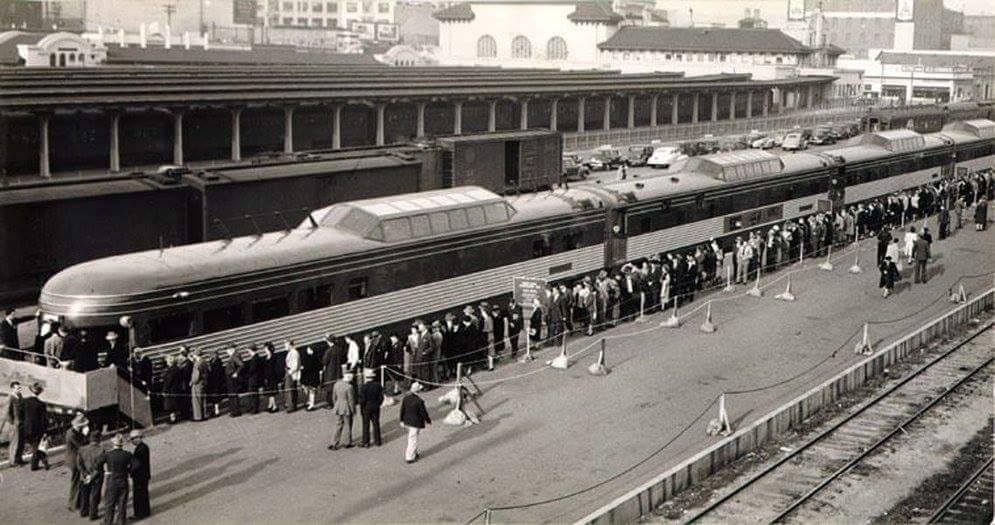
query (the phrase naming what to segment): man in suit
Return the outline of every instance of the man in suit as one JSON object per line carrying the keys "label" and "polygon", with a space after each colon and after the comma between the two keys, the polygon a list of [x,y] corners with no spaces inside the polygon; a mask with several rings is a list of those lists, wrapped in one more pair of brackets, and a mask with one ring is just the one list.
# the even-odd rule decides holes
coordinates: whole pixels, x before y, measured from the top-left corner
{"label": "man in suit", "polygon": [[414,463],[418,458],[418,453],[417,449],[419,432],[428,424],[432,424],[423,400],[416,394],[422,390],[422,385],[415,381],[411,386],[410,391],[402,400],[400,411],[400,416],[401,426],[408,430],[407,446],[405,452],[405,459],[408,464]]}
{"label": "man in suit", "polygon": [[11,427],[11,437],[9,445],[9,455],[13,466],[21,466],[26,463],[22,460],[25,436],[24,403],[23,389],[21,383],[17,381],[10,382],[10,392],[6,416],[6,421]]}
{"label": "man in suit", "polygon": [[48,466],[47,457],[39,450],[40,442],[47,432],[48,426],[48,417],[46,404],[38,398],[44,390],[39,383],[34,383],[29,388],[29,395],[24,398],[23,406],[24,414],[24,441],[32,450],[30,470],[35,471],[40,469],[39,462],[43,462],[47,470]]}
{"label": "man in suit", "polygon": [[120,369],[126,368],[129,356],[129,351],[126,344],[121,343],[119,335],[116,331],[108,331],[105,336],[106,345],[104,352],[106,355],[106,362],[102,363],[101,366],[108,366],[112,364]]}
{"label": "man in suit", "polygon": [[926,267],[929,257],[929,243],[920,235],[915,241],[913,245],[914,273],[914,283],[927,283],[926,271]]}
{"label": "man in suit", "polygon": [[[356,399],[352,386],[353,376],[352,372],[346,372],[341,379],[337,380],[334,384],[332,393],[333,401],[333,410],[336,417],[336,426],[334,434],[334,440],[332,444],[328,446],[328,450],[337,450],[341,448],[350,448],[353,446],[351,430]],[[342,446],[342,439],[343,429],[347,436],[347,443]]]}
{"label": "man in suit", "polygon": [[79,411],[71,422],[70,427],[66,432],[65,436],[66,450],[66,464],[70,470],[70,489],[67,507],[69,511],[77,511],[81,506],[81,501],[79,500],[81,480],[80,471],[78,464],[78,452],[86,443],[86,437],[83,431],[87,424],[87,418]]}
{"label": "man in suit", "polygon": [[151,475],[150,451],[148,446],[144,443],[142,431],[137,429],[130,432],[130,440],[134,447],[133,453],[134,461],[131,474],[133,489],[133,518],[137,520],[150,516],[150,506],[148,486]]}
{"label": "man in suit", "polygon": [[60,324],[55,333],[46,340],[44,344],[44,353],[48,360],[48,366],[55,368],[64,368],[68,370],[76,370],[73,366],[75,358],[75,347],[69,339],[69,334],[68,330],[65,326]]}
{"label": "man in suit", "polygon": [[383,389],[377,379],[376,369],[365,369],[364,374],[364,382],[359,391],[359,402],[362,418],[362,438],[360,447],[367,448],[370,444],[370,427],[372,427],[373,438],[374,444],[378,447],[382,445],[380,418],[380,412],[384,397]]}
{"label": "man in suit", "polygon": [[5,347],[0,349],[0,358],[6,358],[14,360],[22,360],[24,355],[19,352],[7,349],[11,349],[15,350],[20,349],[19,337],[17,328],[18,324],[36,318],[31,316],[15,317],[15,308],[9,307],[4,307],[4,316],[0,323],[0,346]]}
{"label": "man in suit", "polygon": [[101,436],[99,432],[94,431],[89,434],[89,443],[80,448],[77,457],[77,467],[80,473],[81,480],[80,491],[80,517],[88,517],[92,520],[98,520],[104,477],[101,465],[105,452],[100,443]]}
{"label": "man in suit", "polygon": [[229,415],[232,417],[237,417],[241,415],[241,403],[240,396],[242,380],[242,375],[243,363],[234,345],[230,345],[227,350],[228,358],[224,365],[226,385],[229,401]]}
{"label": "man in suit", "polygon": [[127,504],[129,489],[129,478],[134,469],[135,460],[131,453],[123,450],[125,439],[122,434],[116,434],[112,440],[112,449],[102,456],[98,464],[98,471],[106,468],[107,475],[105,480],[106,488],[105,500],[106,504],[103,520],[104,525],[109,525],[113,523],[125,524],[127,515]]}

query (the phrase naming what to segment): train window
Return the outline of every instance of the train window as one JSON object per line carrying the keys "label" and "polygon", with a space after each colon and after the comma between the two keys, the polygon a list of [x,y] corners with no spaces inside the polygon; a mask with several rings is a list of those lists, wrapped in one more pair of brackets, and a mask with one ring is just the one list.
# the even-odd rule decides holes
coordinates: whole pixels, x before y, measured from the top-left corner
{"label": "train window", "polygon": [[485,209],[488,222],[499,222],[508,220],[508,211],[507,206],[503,203],[489,204]]}
{"label": "train window", "polygon": [[154,318],[149,321],[149,344],[157,344],[184,338],[191,335],[192,315],[183,311],[182,313],[176,313]]}
{"label": "train window", "polygon": [[243,313],[241,304],[238,304],[205,311],[203,314],[203,331],[207,333],[219,331],[240,326],[243,324]]}
{"label": "train window", "polygon": [[384,237],[384,241],[397,241],[410,239],[412,237],[410,221],[405,217],[392,219],[383,221]]}
{"label": "train window", "polygon": [[569,233],[563,236],[563,251],[568,251],[578,249],[580,246],[580,241],[581,235],[578,233]]}
{"label": "train window", "polygon": [[287,296],[284,296],[255,302],[252,305],[252,322],[259,322],[285,316],[289,314],[289,301]]}
{"label": "train window", "polygon": [[432,231],[429,218],[425,215],[417,215],[411,217],[411,222],[413,234],[416,238],[428,236],[432,235]]}
{"label": "train window", "polygon": [[311,310],[326,307],[332,305],[332,295],[333,285],[322,285],[315,287],[302,290],[299,294],[299,303],[302,310]]}
{"label": "train window", "polygon": [[429,214],[429,218],[433,232],[437,234],[447,232],[450,230],[449,223],[449,219],[446,213],[442,212],[438,212]]}
{"label": "train window", "polygon": [[468,221],[465,210],[461,209],[455,209],[447,212],[449,216],[449,221],[453,230],[462,230],[468,228]]}
{"label": "train window", "polygon": [[652,217],[642,217],[639,221],[639,233],[647,233],[653,231],[652,222]]}
{"label": "train window", "polygon": [[533,240],[532,245],[532,257],[535,258],[544,256],[549,254],[549,244],[545,238],[541,238]]}
{"label": "train window", "polygon": [[347,288],[348,296],[349,300],[355,300],[364,298],[368,296],[368,277],[358,277],[349,280]]}
{"label": "train window", "polygon": [[476,227],[485,225],[486,223],[484,216],[484,210],[480,207],[471,207],[466,209],[467,214],[470,226],[472,227]]}

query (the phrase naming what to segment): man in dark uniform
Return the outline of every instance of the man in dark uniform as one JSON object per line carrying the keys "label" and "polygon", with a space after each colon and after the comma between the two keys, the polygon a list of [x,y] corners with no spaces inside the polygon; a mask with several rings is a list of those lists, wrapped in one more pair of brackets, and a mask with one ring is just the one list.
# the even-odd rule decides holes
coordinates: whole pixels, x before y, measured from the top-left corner
{"label": "man in dark uniform", "polygon": [[17,381],[10,382],[10,392],[6,416],[6,422],[11,426],[11,430],[9,448],[9,455],[13,466],[21,466],[25,464],[22,458],[25,437],[24,408],[24,400],[21,383]]}
{"label": "man in dark uniform", "polygon": [[43,462],[47,470],[48,466],[47,457],[39,449],[40,443],[47,431],[48,425],[47,406],[36,396],[40,396],[43,390],[39,383],[34,383],[29,388],[30,395],[24,397],[24,442],[30,446],[32,453],[30,462],[32,471],[40,470],[39,461]]}
{"label": "man in dark uniform", "polygon": [[360,447],[367,448],[370,444],[370,427],[372,426],[374,444],[378,447],[382,445],[380,418],[380,412],[384,397],[383,389],[377,379],[377,370],[368,368],[364,372],[364,382],[359,391],[359,402],[362,418],[362,438]]}
{"label": "man in dark uniform", "polygon": [[151,475],[150,453],[149,448],[143,441],[143,433],[137,429],[130,432],[130,439],[134,447],[134,465],[131,473],[133,489],[133,519],[142,519],[150,516],[150,506],[148,486]]}
{"label": "man in dark uniform", "polygon": [[105,480],[106,488],[106,506],[103,521],[104,525],[110,525],[114,523],[125,524],[127,515],[127,504],[129,489],[128,479],[134,468],[135,461],[133,455],[122,449],[125,441],[123,434],[116,434],[112,440],[113,449],[104,454],[98,464],[98,472],[106,466],[107,475]]}
{"label": "man in dark uniform", "polygon": [[86,438],[82,432],[87,423],[86,417],[81,413],[77,413],[71,422],[70,428],[66,432],[65,436],[66,450],[66,464],[70,470],[70,489],[67,507],[69,511],[77,511],[81,506],[81,502],[79,498],[81,487],[81,479],[80,470],[78,464],[78,452],[86,443]]}
{"label": "man in dark uniform", "polygon": [[80,492],[80,517],[88,517],[92,520],[98,519],[103,485],[103,472],[100,467],[105,452],[100,443],[101,436],[99,432],[93,431],[89,436],[89,443],[81,448],[78,453],[77,464],[81,479]]}

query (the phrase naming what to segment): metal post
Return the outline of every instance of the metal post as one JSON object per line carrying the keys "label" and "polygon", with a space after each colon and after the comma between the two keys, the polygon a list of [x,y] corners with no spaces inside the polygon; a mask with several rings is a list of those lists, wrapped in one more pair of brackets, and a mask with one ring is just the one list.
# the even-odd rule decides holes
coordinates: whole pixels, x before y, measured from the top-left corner
{"label": "metal post", "polygon": [[696,92],[693,96],[692,119],[692,124],[696,124],[699,122],[700,100],[700,93]]}
{"label": "metal post", "polygon": [[520,130],[527,130],[529,125],[528,120],[528,109],[529,101],[526,99],[522,99],[520,103]]}
{"label": "metal post", "polygon": [[658,127],[658,109],[659,95],[653,94],[651,101],[652,101],[650,117],[650,127]]}
{"label": "metal post", "polygon": [[679,101],[680,97],[679,93],[674,93],[672,98],[671,119],[671,124],[675,126],[679,123]]}
{"label": "metal post", "polygon": [[730,95],[729,118],[728,120],[732,121],[736,119],[736,93],[732,92]]}
{"label": "metal post", "polygon": [[488,131],[492,132],[496,131],[496,109],[497,101],[493,100],[489,103],[488,126]]}
{"label": "metal post", "polygon": [[333,110],[332,133],[332,149],[341,149],[341,121],[342,105],[336,105]]}
{"label": "metal post", "polygon": [[558,99],[553,98],[551,102],[550,125],[550,130],[555,131],[557,130],[558,118],[557,119],[558,105]]}
{"label": "metal post", "polygon": [[49,157],[49,114],[41,114],[37,117],[39,118],[39,173],[42,177],[49,178],[51,175]]}
{"label": "metal post", "polygon": [[383,146],[385,143],[385,119],[386,103],[381,103],[376,105],[376,146]]}
{"label": "metal post", "polygon": [[183,113],[179,111],[173,112],[174,118],[174,139],[173,164],[178,165],[183,165]]}
{"label": "metal post", "polygon": [[585,132],[585,97],[578,97],[578,106],[577,113],[578,117],[577,130],[579,132]]}
{"label": "metal post", "polygon": [[[417,123],[416,136],[420,138],[425,136],[425,116],[426,102],[419,102],[417,105]],[[493,102],[492,104],[492,116],[493,114]]]}
{"label": "metal post", "polygon": [[611,117],[611,96],[604,96],[603,126],[603,131],[609,131],[611,128],[610,115]]}
{"label": "metal post", "polygon": [[120,147],[119,143],[120,113],[116,112],[112,112],[110,115],[110,155],[109,162],[110,171],[115,172],[120,172]]}
{"label": "metal post", "polygon": [[284,153],[289,154],[293,153],[293,119],[294,107],[289,106],[284,108],[284,119],[285,123],[284,134]]}
{"label": "metal post", "polygon": [[237,162],[241,160],[240,126],[240,117],[242,110],[241,108],[233,108],[231,111],[231,134],[230,157],[232,161]]}
{"label": "metal post", "polygon": [[635,95],[629,95],[628,100],[627,128],[632,130],[635,126]]}
{"label": "metal post", "polygon": [[718,92],[712,92],[711,115],[711,122],[717,122],[718,118],[718,112],[717,114],[718,106]]}

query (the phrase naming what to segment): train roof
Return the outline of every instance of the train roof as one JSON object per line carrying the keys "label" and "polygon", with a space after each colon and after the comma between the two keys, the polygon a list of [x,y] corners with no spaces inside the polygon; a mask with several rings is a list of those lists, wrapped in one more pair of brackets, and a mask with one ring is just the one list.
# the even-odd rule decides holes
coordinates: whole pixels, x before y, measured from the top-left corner
{"label": "train roof", "polygon": [[970,135],[976,139],[995,138],[995,122],[987,119],[971,119],[973,120],[956,121],[946,124],[943,128],[943,132],[957,132]]}
{"label": "train roof", "polygon": [[922,135],[912,130],[903,128],[891,130],[866,133],[857,137],[850,139],[847,145],[860,145],[877,146],[885,149],[893,153],[901,153],[922,150],[925,146],[925,142]]}

